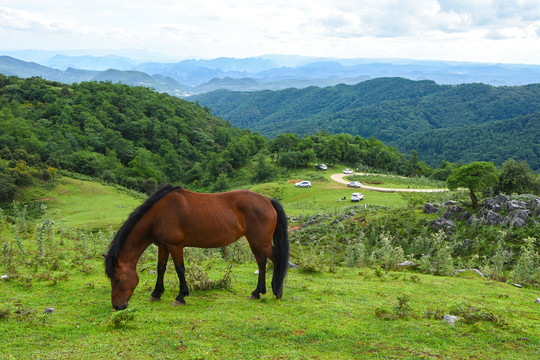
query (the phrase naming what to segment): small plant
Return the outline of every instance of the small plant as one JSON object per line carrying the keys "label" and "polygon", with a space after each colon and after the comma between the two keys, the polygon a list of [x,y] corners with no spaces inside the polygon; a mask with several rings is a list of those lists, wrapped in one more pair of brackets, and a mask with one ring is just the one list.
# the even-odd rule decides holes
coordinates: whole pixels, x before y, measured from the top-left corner
{"label": "small plant", "polygon": [[534,246],[537,239],[530,237],[525,240],[525,245],[521,247],[521,253],[515,266],[511,274],[512,281],[527,284],[536,283],[540,282],[540,256],[538,252],[536,252]]}
{"label": "small plant", "polygon": [[133,322],[135,318],[136,309],[131,308],[124,310],[120,311],[116,311],[112,313],[108,321],[108,325],[113,328],[118,329],[126,328],[131,327]]}
{"label": "small plant", "polygon": [[186,280],[190,287],[194,290],[226,289],[229,288],[232,282],[231,276],[232,272],[232,263],[228,266],[227,270],[222,279],[215,281],[210,280],[208,274],[203,267],[195,263],[191,263],[190,266],[186,270]]}

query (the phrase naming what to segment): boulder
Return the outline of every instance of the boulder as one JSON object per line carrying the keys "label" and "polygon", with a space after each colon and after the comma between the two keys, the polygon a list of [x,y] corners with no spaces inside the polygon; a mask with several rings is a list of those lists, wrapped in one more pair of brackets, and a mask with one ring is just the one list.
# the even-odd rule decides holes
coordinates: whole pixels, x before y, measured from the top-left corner
{"label": "boulder", "polygon": [[481,221],[476,215],[472,215],[467,219],[466,224],[468,226],[470,226],[479,223]]}
{"label": "boulder", "polygon": [[451,326],[454,327],[456,321],[460,320],[459,319],[458,317],[453,315],[447,315],[449,314],[445,315],[444,316],[442,320],[446,322]]}
{"label": "boulder", "polygon": [[423,213],[432,214],[438,213],[439,211],[439,206],[435,204],[427,203],[424,205],[423,212]]}
{"label": "boulder", "polygon": [[452,229],[456,227],[456,224],[452,221],[441,217],[433,221],[432,222],[432,226],[435,230],[444,229]]}
{"label": "boulder", "polygon": [[447,207],[443,215],[444,218],[447,219],[456,219],[461,214],[464,212],[464,209],[456,205],[452,206],[452,205]]}
{"label": "boulder", "polygon": [[514,210],[505,218],[504,223],[507,226],[520,227],[525,226],[530,216],[529,214],[529,210]]}
{"label": "boulder", "polygon": [[525,210],[526,208],[526,203],[522,201],[516,200],[512,200],[505,203],[505,205],[506,209],[511,212],[517,210]]}
{"label": "boulder", "polygon": [[499,225],[503,222],[503,217],[492,210],[490,210],[486,208],[484,208],[478,212],[478,216],[484,224],[489,225]]}

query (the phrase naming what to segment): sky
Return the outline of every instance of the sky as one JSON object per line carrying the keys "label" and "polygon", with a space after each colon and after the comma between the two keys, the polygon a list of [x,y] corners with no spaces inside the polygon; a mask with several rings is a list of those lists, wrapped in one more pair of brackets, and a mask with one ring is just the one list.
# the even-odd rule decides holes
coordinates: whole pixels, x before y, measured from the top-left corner
{"label": "sky", "polygon": [[231,57],[242,58],[267,54],[285,54],[324,57],[349,58],[396,58],[501,63],[540,64],[540,0],[275,0],[90,0],[29,0],[1,0],[0,5],[0,51],[27,49],[42,50],[73,50],[104,49],[113,54],[120,49],[139,49],[168,55],[174,59]]}

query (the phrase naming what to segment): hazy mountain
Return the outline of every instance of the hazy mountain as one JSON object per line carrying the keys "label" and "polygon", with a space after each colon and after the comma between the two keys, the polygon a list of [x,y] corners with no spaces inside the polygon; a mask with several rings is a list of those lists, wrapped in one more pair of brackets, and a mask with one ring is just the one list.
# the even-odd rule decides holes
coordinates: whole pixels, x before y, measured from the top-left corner
{"label": "hazy mountain", "polygon": [[56,55],[46,60],[43,64],[50,67],[62,70],[64,70],[71,67],[81,69],[104,70],[110,69],[127,70],[133,69],[136,64],[133,60],[123,57],[111,55],[98,57],[88,55],[82,56],[69,56],[56,54]]}

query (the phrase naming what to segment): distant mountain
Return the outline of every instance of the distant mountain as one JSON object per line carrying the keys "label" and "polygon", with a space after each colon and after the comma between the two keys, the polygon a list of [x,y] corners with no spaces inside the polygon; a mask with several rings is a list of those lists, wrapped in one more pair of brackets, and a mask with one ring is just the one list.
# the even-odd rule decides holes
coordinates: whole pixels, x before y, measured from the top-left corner
{"label": "distant mountain", "polygon": [[155,89],[157,91],[179,96],[191,91],[191,87],[181,84],[168,76],[160,75],[151,76],[143,72],[137,71],[126,71],[111,69],[103,71],[74,69],[70,67],[65,70],[58,70],[31,62],[27,62],[6,56],[0,56],[0,74],[11,76],[17,76],[22,78],[37,77],[41,77],[45,79],[70,84],[85,81],[109,81],[115,83],[121,83],[134,86],[143,86]]}
{"label": "distant mountain", "polygon": [[374,137],[405,152],[417,150],[422,158],[437,166],[442,159],[454,162],[488,158],[497,162],[511,158],[527,160],[533,169],[540,170],[540,100],[540,84],[535,84],[511,87],[480,84],[439,85],[432,81],[416,81],[400,78],[379,78],[352,85],[340,85],[323,88],[288,89],[279,91],[235,92],[223,90],[197,95],[190,98],[210,108],[213,114],[230,121],[233,125],[247,128],[271,136],[283,133],[310,134],[324,129],[334,133],[348,133],[366,138]]}
{"label": "distant mountain", "polygon": [[110,69],[129,70],[133,69],[136,64],[133,60],[123,57],[111,55],[98,57],[88,55],[82,56],[69,56],[56,54],[56,55],[42,63],[45,65],[57,69],[64,70],[68,68],[88,69],[97,70],[106,70]]}

